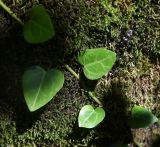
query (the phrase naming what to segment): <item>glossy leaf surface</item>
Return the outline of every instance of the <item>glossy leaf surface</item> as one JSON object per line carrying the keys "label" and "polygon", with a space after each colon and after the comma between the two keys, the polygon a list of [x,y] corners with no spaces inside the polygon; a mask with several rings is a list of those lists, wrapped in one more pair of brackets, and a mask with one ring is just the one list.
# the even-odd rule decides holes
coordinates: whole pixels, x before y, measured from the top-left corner
{"label": "glossy leaf surface", "polygon": [[35,44],[40,43],[42,43],[50,39],[54,36],[55,33],[53,25],[51,20],[45,9],[40,5],[35,5],[37,6],[33,6],[29,12],[29,19],[24,25],[23,33],[24,37],[27,42]]}
{"label": "glossy leaf surface", "polygon": [[25,100],[30,111],[34,111],[40,108],[49,102],[62,87],[64,82],[64,76],[62,72],[56,69],[51,69],[46,72],[44,69],[38,66],[31,68],[24,73],[23,78],[23,91],[25,99]]}
{"label": "glossy leaf surface", "polygon": [[83,71],[86,77],[91,80],[95,80],[100,78],[108,72],[110,71],[114,64],[116,60],[116,54],[113,52],[104,48],[97,48],[95,49],[88,49],[85,51],[80,52],[78,59],[79,63],[83,66]]}
{"label": "glossy leaf surface", "polygon": [[144,128],[149,126],[158,121],[157,117],[155,116],[148,110],[147,109],[140,106],[134,106],[131,112],[131,116],[129,120],[130,127],[133,128]]}
{"label": "glossy leaf surface", "polygon": [[90,128],[92,128],[96,126],[104,119],[105,115],[105,111],[103,110],[104,109],[99,107],[95,109],[90,105],[85,105],[80,111],[78,118],[79,127]]}

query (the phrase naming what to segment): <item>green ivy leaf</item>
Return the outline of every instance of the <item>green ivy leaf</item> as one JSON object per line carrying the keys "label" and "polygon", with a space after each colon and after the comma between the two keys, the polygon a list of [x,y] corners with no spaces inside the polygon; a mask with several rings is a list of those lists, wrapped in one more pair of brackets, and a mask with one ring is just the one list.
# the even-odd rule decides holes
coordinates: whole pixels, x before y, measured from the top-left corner
{"label": "green ivy leaf", "polygon": [[158,118],[151,113],[151,112],[144,108],[139,106],[134,106],[131,112],[131,116],[129,120],[130,127],[133,128],[144,128],[149,126],[153,124],[158,121]]}
{"label": "green ivy leaf", "polygon": [[104,48],[96,48],[94,49],[88,49],[85,51],[80,52],[78,59],[79,63],[83,66],[83,71],[86,77],[91,80],[95,80],[100,78],[108,72],[110,71],[114,64],[116,60],[116,53],[113,52]]}
{"label": "green ivy leaf", "polygon": [[94,110],[94,108],[90,105],[85,105],[80,111],[78,118],[79,127],[90,128],[92,128],[96,126],[104,119],[105,115],[105,111],[103,110],[104,109],[99,107]]}
{"label": "green ivy leaf", "polygon": [[24,25],[23,33],[24,37],[27,42],[35,44],[40,43],[42,43],[52,38],[55,34],[54,28],[51,20],[45,9],[40,5],[35,5],[37,6],[33,6],[29,12],[29,19]]}
{"label": "green ivy leaf", "polygon": [[64,76],[62,72],[56,69],[51,69],[46,72],[44,69],[38,66],[34,66],[36,67],[31,68],[24,73],[23,78],[23,91],[25,99],[25,100],[30,111],[34,111],[40,108],[49,102],[56,94],[62,87],[64,82]]}

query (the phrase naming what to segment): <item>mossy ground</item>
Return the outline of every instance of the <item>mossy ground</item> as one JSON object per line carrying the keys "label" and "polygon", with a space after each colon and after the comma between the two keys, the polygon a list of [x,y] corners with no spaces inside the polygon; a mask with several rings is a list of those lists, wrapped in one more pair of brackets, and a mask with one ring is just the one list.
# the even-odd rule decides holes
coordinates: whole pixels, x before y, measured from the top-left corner
{"label": "mossy ground", "polygon": [[[125,0],[81,0],[77,1],[73,0],[42,0],[38,2],[43,4],[54,21],[56,36],[47,43],[38,45],[30,45],[25,42],[21,34],[21,27],[4,11],[0,8],[0,33],[1,31],[0,42],[1,51],[0,58],[0,65],[1,69],[0,74],[1,91],[0,102],[0,142],[1,146],[92,146],[108,146],[119,142],[128,143],[133,140],[142,144],[142,146],[151,146],[160,136],[160,128],[158,123],[146,129],[133,130],[128,127],[127,122],[127,117],[133,105],[141,105],[149,109],[160,119],[160,57],[160,2],[152,0],[137,1]],[[78,81],[63,67],[61,61],[70,64],[78,73],[79,69],[75,60],[78,51],[94,47],[105,47],[117,53],[117,61],[112,71],[96,83],[95,91],[98,97],[105,103],[106,116],[105,120],[96,128],[92,130],[77,128],[77,116],[80,109],[83,105],[92,103],[96,105],[84,92]],[[41,109],[33,113],[29,112],[23,99],[21,84],[21,77],[23,73],[28,66],[39,65],[47,69],[51,67],[57,67],[62,69],[65,73],[65,85],[51,102]],[[9,0],[7,2],[8,6],[24,20],[26,11],[32,6],[32,2],[36,3],[39,1],[26,1],[18,0],[14,7]],[[132,30],[132,34],[128,36],[129,30]]]}

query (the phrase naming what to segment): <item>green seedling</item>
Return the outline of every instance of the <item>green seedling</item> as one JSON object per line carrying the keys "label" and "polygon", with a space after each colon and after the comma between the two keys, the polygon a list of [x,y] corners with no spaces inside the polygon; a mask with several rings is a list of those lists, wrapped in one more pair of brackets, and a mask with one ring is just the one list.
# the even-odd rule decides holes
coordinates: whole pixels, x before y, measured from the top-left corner
{"label": "green seedling", "polygon": [[80,111],[78,118],[78,121],[79,127],[90,128],[94,128],[96,126],[104,119],[105,115],[105,111],[101,108],[99,107],[95,109],[90,105],[85,105]]}
{"label": "green seedling", "polygon": [[158,118],[151,113],[150,111],[145,108],[138,106],[134,106],[131,112],[131,115],[129,119],[129,124],[131,128],[144,128],[149,126],[153,124],[158,121]]}
{"label": "green seedling", "polygon": [[31,68],[26,71],[23,76],[23,91],[25,99],[25,100],[30,111],[34,111],[40,108],[49,102],[56,94],[62,87],[64,82],[64,76],[62,72],[56,69],[51,69],[47,71],[46,71],[42,68],[38,66]]}

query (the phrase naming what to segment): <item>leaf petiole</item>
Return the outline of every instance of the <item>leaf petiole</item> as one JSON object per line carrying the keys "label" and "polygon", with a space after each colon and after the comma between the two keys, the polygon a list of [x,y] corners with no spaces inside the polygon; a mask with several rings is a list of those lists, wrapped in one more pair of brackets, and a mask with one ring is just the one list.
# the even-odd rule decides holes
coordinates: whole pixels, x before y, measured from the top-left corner
{"label": "leaf petiole", "polygon": [[[75,77],[79,80],[80,80],[79,75],[76,73],[75,72],[69,65],[64,65],[69,72]],[[95,101],[96,102],[101,106],[103,106],[99,99],[97,99],[97,97],[93,94],[94,93],[90,91],[86,91],[90,97],[92,97]],[[83,87],[86,88],[86,86],[84,82],[82,80]]]}
{"label": "leaf petiole", "polygon": [[71,75],[75,75],[73,76],[75,77],[79,80],[80,80],[79,75],[76,73],[75,72],[69,65],[64,65],[69,72],[73,74]]}
{"label": "leaf petiole", "polygon": [[19,24],[23,26],[24,24],[16,15],[15,13],[10,10],[10,8],[5,5],[2,0],[0,0],[0,5],[7,13],[11,15],[11,17],[15,19]]}
{"label": "leaf petiole", "polygon": [[103,105],[100,101],[93,93],[94,92],[88,91],[87,91],[90,97],[92,97],[102,108]]}

